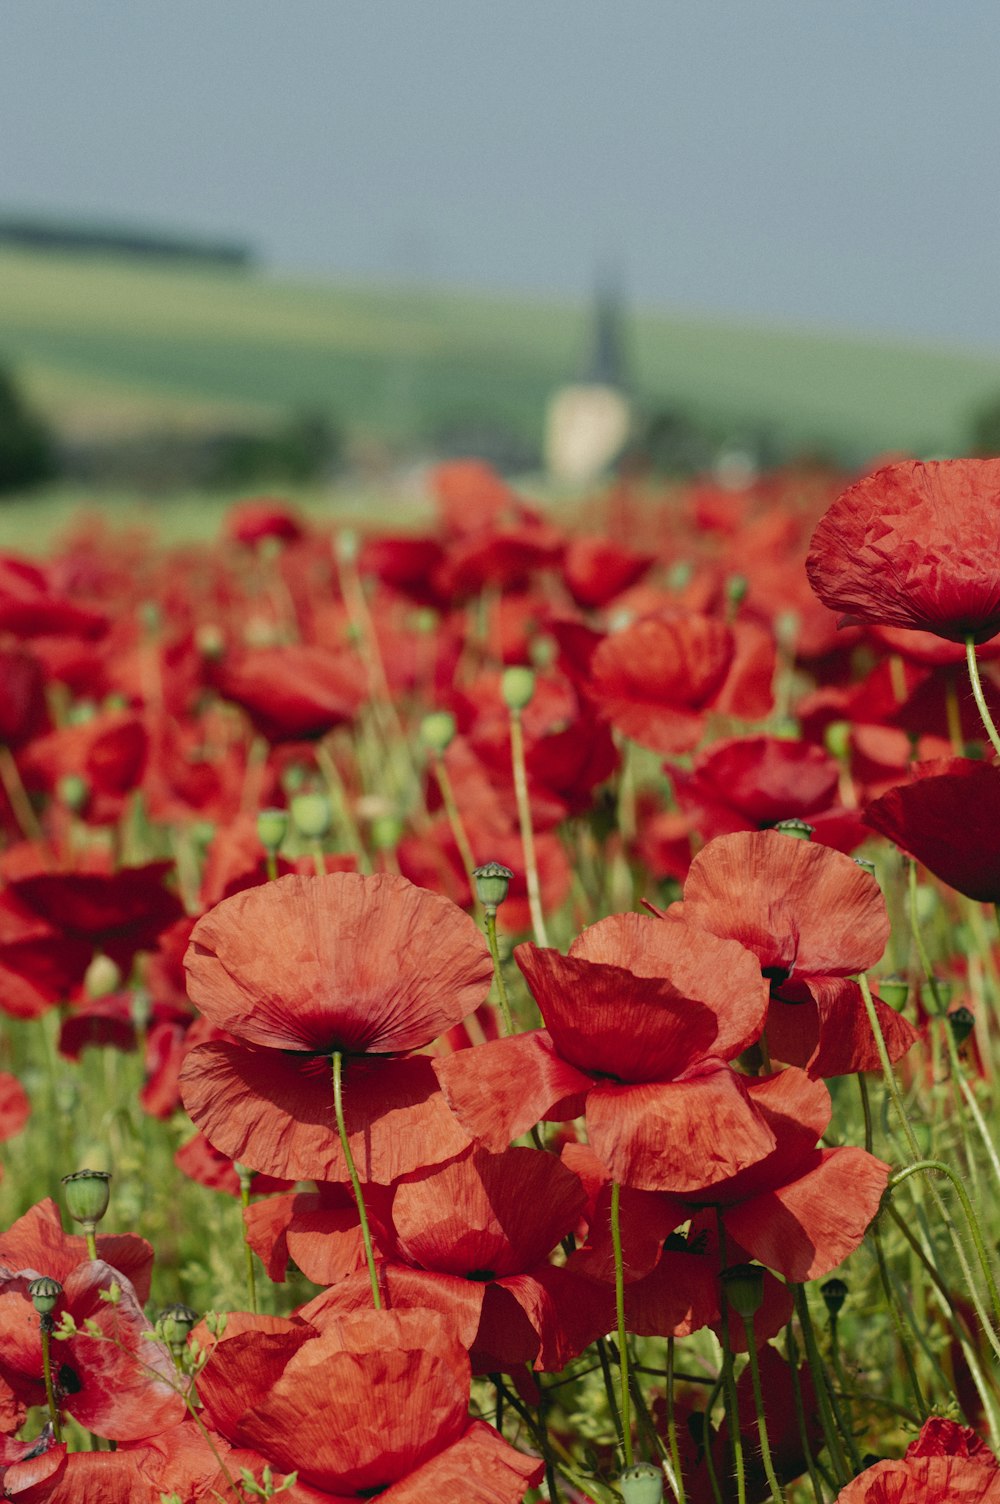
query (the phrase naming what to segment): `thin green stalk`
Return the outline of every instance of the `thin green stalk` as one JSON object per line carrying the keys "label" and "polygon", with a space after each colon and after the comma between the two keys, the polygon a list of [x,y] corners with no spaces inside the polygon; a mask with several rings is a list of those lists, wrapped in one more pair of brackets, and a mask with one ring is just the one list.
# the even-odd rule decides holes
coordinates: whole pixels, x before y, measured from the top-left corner
{"label": "thin green stalk", "polygon": [[612,1182],[611,1199],[611,1227],[615,1274],[615,1293],[618,1339],[621,1404],[621,1435],[626,1468],[632,1465],[634,1460],[631,1430],[631,1415],[624,1303],[624,1275],[620,1223],[620,1184],[616,1179]]}
{"label": "thin green stalk", "polygon": [[[258,1307],[255,1272],[252,1250],[247,1235],[245,1216],[242,1220],[242,1232],[249,1303],[252,1314],[258,1314]],[[239,1179],[241,1209],[245,1213],[250,1204],[251,1175],[242,1166],[237,1169]]]}
{"label": "thin green stalk", "polygon": [[510,1036],[516,1033],[511,1013],[508,996],[502,970],[498,947],[495,910],[487,908],[485,914],[486,933],[494,970],[498,996],[503,1022],[505,1034]]}
{"label": "thin green stalk", "polygon": [[807,1361],[812,1372],[819,1413],[837,1488],[843,1488],[853,1473],[848,1463],[841,1438],[843,1429],[838,1423],[829,1377],[820,1355],[813,1328],[804,1285],[795,1285],[794,1298],[805,1345]]}
{"label": "thin green stalk", "polygon": [[716,1473],[712,1447],[713,1434],[711,1420],[712,1410],[724,1388],[725,1374],[724,1368],[708,1397],[704,1415],[704,1430],[703,1441],[706,1469],[713,1497],[714,1504],[724,1504],[720,1484]]}
{"label": "thin green stalk", "polygon": [[40,1326],[44,1383],[47,1403],[55,1441],[61,1444],[62,1438],[60,1415],[56,1402],[52,1375],[51,1356],[51,1335],[53,1327],[52,1317],[48,1312],[41,1315]]}
{"label": "thin green stalk", "polygon": [[336,1050],[332,1055],[334,1104],[338,1130],[358,1211],[374,1306],[379,1311],[382,1305],[370,1231],[362,1190],[349,1143],[344,1117],[342,1099],[342,1053]]}
{"label": "thin green stalk", "polygon": [[607,1340],[602,1337],[597,1339],[596,1344],[609,1411],[614,1429],[620,1438],[622,1434],[622,1424],[608,1355]]}
{"label": "thin green stalk", "polygon": [[[944,1174],[949,1180],[960,1201],[987,1287],[996,1320],[1000,1323],[1000,1295],[990,1263],[980,1227],[966,1189],[960,1177],[942,1161],[928,1159],[915,1162],[892,1175],[888,1183],[888,1190],[893,1191],[915,1173],[935,1171]],[[992,1336],[993,1343],[1000,1355],[995,1332],[991,1333],[987,1324],[987,1333]]]}
{"label": "thin green stalk", "polygon": [[[745,1467],[740,1426],[738,1399],[735,1379],[729,1317],[730,1302],[727,1297],[724,1281],[720,1281],[721,1336],[723,1352],[723,1370],[725,1405],[730,1431],[730,1438],[736,1479],[738,1504],[746,1504],[746,1490]],[[724,1223],[721,1208],[717,1207],[716,1213],[719,1247],[719,1257],[722,1268],[726,1267],[726,1244]]]}
{"label": "thin green stalk", "polygon": [[476,883],[473,875],[476,864],[470,843],[458,808],[450,778],[443,757],[437,754],[433,760],[433,767],[445,811],[460,857],[474,902],[476,899]]}
{"label": "thin green stalk", "polygon": [[677,1504],[685,1504],[685,1495],[676,1424],[674,1387],[675,1381],[675,1338],[671,1335],[667,1340],[666,1367],[666,1401],[668,1442],[670,1455],[676,1482],[674,1488]]}
{"label": "thin green stalk", "polygon": [[541,947],[548,947],[548,942],[541,902],[540,888],[527,783],[523,732],[520,711],[510,708],[510,736],[514,784],[520,831],[524,855],[526,885],[535,941]]}
{"label": "thin green stalk", "polygon": [[778,1504],[783,1504],[784,1495],[774,1470],[770,1449],[757,1355],[753,1329],[753,1316],[748,1312],[743,1318],[748,1340],[748,1354],[761,1449],[761,1455],[765,1473],[774,1501]]}
{"label": "thin green stalk", "polygon": [[815,1504],[824,1504],[823,1490],[817,1473],[810,1443],[801,1386],[798,1357],[798,1352],[793,1329],[793,1320],[789,1319],[786,1329],[786,1356],[789,1367],[792,1386],[793,1403],[802,1451],[814,1497]]}
{"label": "thin green stalk", "polygon": [[1000,736],[994,723],[986,702],[980,677],[974,637],[970,635],[966,639],[966,661],[974,698],[986,733],[995,751],[1000,755]]}

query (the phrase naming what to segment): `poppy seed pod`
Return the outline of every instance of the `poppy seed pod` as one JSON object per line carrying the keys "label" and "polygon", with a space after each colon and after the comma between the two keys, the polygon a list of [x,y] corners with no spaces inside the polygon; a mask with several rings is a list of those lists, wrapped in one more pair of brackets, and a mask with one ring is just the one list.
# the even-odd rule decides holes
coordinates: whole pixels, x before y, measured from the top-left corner
{"label": "poppy seed pod", "polygon": [[86,1169],[62,1177],[68,1213],[73,1219],[91,1228],[95,1227],[106,1213],[110,1197],[110,1172]]}
{"label": "poppy seed pod", "polygon": [[777,822],[772,829],[793,838],[807,841],[811,839],[814,832],[814,827],[806,821],[796,818],[790,818]]}
{"label": "poppy seed pod", "polygon": [[518,712],[526,708],[533,698],[535,690],[535,675],[533,670],[525,666],[511,666],[504,671],[501,682],[501,692],[504,702],[510,710]]}
{"label": "poppy seed pod", "polygon": [[477,897],[487,912],[495,914],[498,906],[506,899],[511,881],[514,875],[511,869],[495,861],[491,861],[474,869],[472,874],[475,881]]}
{"label": "poppy seed pod", "polygon": [[877,985],[877,990],[879,998],[895,1010],[900,1011],[906,1003],[909,991],[909,983],[905,977],[893,974],[880,980]]}
{"label": "poppy seed pod", "polygon": [[446,711],[435,711],[424,717],[420,730],[421,738],[425,745],[435,754],[442,755],[451,743],[456,733],[456,723],[453,715]]}
{"label": "poppy seed pod", "polygon": [[270,853],[276,853],[286,836],[289,820],[288,811],[277,808],[269,808],[260,811],[257,816],[257,834],[262,846]]}
{"label": "poppy seed pod", "polygon": [[619,1489],[626,1504],[659,1504],[663,1497],[663,1478],[662,1471],[652,1463],[641,1462],[628,1467],[620,1476],[618,1482]]}
{"label": "poppy seed pod", "polygon": [[50,1315],[59,1297],[63,1292],[63,1286],[59,1281],[47,1276],[41,1276],[30,1281],[27,1287],[27,1292],[31,1299],[37,1312],[43,1316]]}
{"label": "poppy seed pod", "polygon": [[732,1266],[722,1271],[720,1276],[728,1301],[744,1321],[751,1320],[762,1305],[764,1292],[764,1271],[762,1266],[747,1263]]}
{"label": "poppy seed pod", "polygon": [[290,807],[291,817],[298,833],[308,839],[322,839],[329,833],[332,823],[332,815],[329,801],[323,793],[302,793],[293,797]]}
{"label": "poppy seed pod", "polygon": [[197,1313],[186,1305],[178,1303],[167,1307],[160,1312],[156,1322],[157,1333],[172,1350],[183,1349],[186,1344],[187,1338],[198,1319]]}
{"label": "poppy seed pod", "polygon": [[845,1302],[848,1294],[848,1288],[845,1282],[838,1278],[830,1278],[821,1286],[820,1291],[830,1317],[832,1321],[837,1317]]}
{"label": "poppy seed pod", "polygon": [[974,1029],[975,1021],[974,1017],[970,1010],[962,1005],[947,1014],[947,1019],[955,1044],[960,1047],[968,1038]]}

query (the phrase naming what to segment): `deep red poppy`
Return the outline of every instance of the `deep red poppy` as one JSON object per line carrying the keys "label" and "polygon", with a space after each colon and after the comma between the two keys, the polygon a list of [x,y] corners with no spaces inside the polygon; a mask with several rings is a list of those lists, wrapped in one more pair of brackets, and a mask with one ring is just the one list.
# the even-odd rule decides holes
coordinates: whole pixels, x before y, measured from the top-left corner
{"label": "deep red poppy", "polygon": [[958,757],[918,763],[911,770],[912,782],[894,787],[864,807],[864,821],[873,829],[888,837],[950,886],[978,902],[1000,902],[1000,847],[995,836],[1000,823],[1000,769],[989,763]]}
{"label": "deep red poppy", "polygon": [[45,677],[40,663],[34,655],[19,647],[0,648],[0,741],[10,747],[18,748],[47,729],[49,721],[45,695]]}
{"label": "deep red poppy", "polygon": [[222,1338],[197,1383],[207,1420],[231,1442],[271,1462],[279,1476],[294,1472],[322,1498],[345,1504],[376,1495],[387,1504],[425,1504],[429,1498],[451,1504],[516,1504],[542,1475],[542,1462],[514,1451],[489,1425],[468,1419],[470,1361],[448,1324],[437,1313],[425,1310],[365,1311],[330,1316],[321,1332],[306,1323],[268,1321],[268,1330],[246,1329]]}
{"label": "deep red poppy", "polygon": [[814,533],[806,567],[811,585],[825,605],[842,612],[851,621],[924,630],[960,643],[970,636],[982,643],[1000,631],[1000,460],[957,459],[924,463],[911,461],[883,468],[847,489],[827,512]]}
{"label": "deep red poppy", "polygon": [[[350,1185],[319,1183],[316,1190],[265,1196],[243,1210],[248,1242],[260,1258],[273,1282],[284,1283],[290,1260],[315,1284],[331,1286],[364,1267],[366,1258],[356,1202]],[[392,1189],[368,1183],[363,1189],[367,1219],[376,1257],[387,1255],[396,1248],[391,1216]],[[367,1299],[363,1304],[370,1304],[371,1296],[366,1272]]]}
{"label": "deep red poppy", "polygon": [[252,545],[267,539],[274,539],[284,542],[297,540],[304,534],[303,524],[287,501],[263,495],[240,502],[230,507],[226,515],[224,527],[226,536],[236,542]]}
{"label": "deep red poppy", "polygon": [[[87,1258],[86,1239],[82,1236],[63,1232],[59,1211],[51,1198],[45,1198],[27,1211],[0,1235],[0,1262],[13,1270],[31,1269],[65,1283],[71,1271]],[[96,1239],[99,1258],[127,1277],[139,1300],[144,1303],[149,1299],[154,1252],[147,1240],[132,1234],[99,1234]]]}
{"label": "deep red poppy", "polygon": [[[812,1075],[834,1075],[880,1069],[880,1061],[854,973],[868,970],[881,958],[890,932],[885,901],[876,880],[847,855],[775,832],[748,832],[722,836],[708,843],[693,861],[684,888],[684,901],[664,911],[668,923],[684,920],[717,935],[734,938],[755,954],[771,989],[766,1040],[776,1059],[807,1067]],[[895,1011],[877,1002],[877,1010],[892,1060],[899,1059],[916,1039],[916,1030]]]}
{"label": "deep red poppy", "polygon": [[17,1077],[7,1072],[0,1072],[0,1141],[8,1139],[20,1132],[27,1122],[30,1112],[30,1103],[26,1092]]}
{"label": "deep red poppy", "polygon": [[638,581],[649,569],[654,561],[652,556],[635,552],[612,539],[601,535],[576,536],[568,542],[563,563],[563,573],[566,584],[577,605],[586,608],[600,608],[605,606],[624,590]]}
{"label": "deep red poppy", "polygon": [[409,1171],[454,1157],[469,1141],[440,1098],[429,1057],[412,1055],[483,1002],[493,974],[488,948],[472,919],[449,902],[392,875],[362,876],[348,873],[319,877],[288,876],[225,900],[196,924],[186,962],[190,996],[208,1019],[234,1036],[236,1041],[199,1045],[188,1057],[180,1080],[185,1107],[215,1146],[231,1158],[275,1176],[346,1181],[348,1176],[334,1120],[330,1060],[333,1051],[344,1054],[344,1117],[361,1178],[386,1183]]}
{"label": "deep red poppy", "polygon": [[838,1494],[834,1504],[1000,1504],[1000,1464],[984,1442],[971,1430],[943,1417],[930,1417],[901,1460],[881,1460],[867,1468]]}
{"label": "deep red poppy", "polygon": [[349,651],[337,652],[303,643],[279,647],[259,648],[226,656],[213,672],[213,682],[221,696],[245,708],[256,729],[269,740],[280,742],[321,736],[334,727],[352,720],[370,692],[367,672],[357,655]]}
{"label": "deep red poppy", "polygon": [[520,945],[514,953],[548,1027],[437,1060],[435,1067],[452,1107],[467,1129],[495,1151],[542,1119],[565,1120],[586,1112],[589,1140],[619,1182],[641,1189],[684,1191],[713,1184],[762,1157],[773,1149],[774,1137],[750,1104],[745,1082],[727,1063],[759,1036],[767,1003],[766,987],[754,958],[736,944],[708,945],[706,933],[694,927],[653,925],[641,915],[615,915],[590,927],[573,943],[567,956],[531,945]]}

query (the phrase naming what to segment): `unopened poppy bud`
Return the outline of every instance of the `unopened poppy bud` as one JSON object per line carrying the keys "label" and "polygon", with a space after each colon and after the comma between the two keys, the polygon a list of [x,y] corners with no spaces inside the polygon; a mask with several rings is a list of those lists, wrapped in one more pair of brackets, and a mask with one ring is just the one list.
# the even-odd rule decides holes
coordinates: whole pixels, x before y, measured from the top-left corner
{"label": "unopened poppy bud", "polygon": [[809,841],[814,833],[814,827],[804,820],[797,818],[791,818],[777,822],[772,829],[797,839]]}
{"label": "unopened poppy bud", "polygon": [[880,980],[877,985],[877,989],[880,1000],[897,1011],[901,1010],[906,1003],[909,991],[909,983],[905,977],[895,974]]}
{"label": "unopened poppy bud", "polygon": [[749,583],[746,577],[740,574],[735,574],[728,577],[725,583],[725,595],[728,602],[734,606],[739,606],[746,598],[749,588]]}
{"label": "unopened poppy bud", "polygon": [[491,861],[474,869],[473,876],[476,887],[477,897],[487,912],[495,914],[498,906],[506,899],[510,883],[514,875],[511,869],[495,861]]}
{"label": "unopened poppy bud", "polygon": [[760,1308],[763,1301],[763,1289],[764,1271],[761,1265],[741,1264],[722,1270],[721,1278],[725,1293],[730,1303],[739,1315],[745,1320],[751,1319]]}
{"label": "unopened poppy bud", "polygon": [[47,1276],[40,1276],[30,1281],[27,1287],[27,1292],[32,1301],[36,1311],[42,1316],[50,1315],[63,1291],[63,1286],[59,1281]]}
{"label": "unopened poppy bud", "polygon": [[122,980],[121,970],[111,957],[101,953],[94,955],[87,968],[84,978],[84,986],[87,996],[92,999],[102,998],[111,995],[121,986]]}
{"label": "unopened poppy bud", "polygon": [[960,1047],[973,1031],[975,1023],[974,1016],[970,1010],[962,1005],[947,1014],[947,1021],[952,1033],[955,1044]]}
{"label": "unopened poppy bud", "polygon": [[639,1462],[625,1469],[618,1479],[618,1487],[626,1504],[659,1504],[663,1497],[663,1471],[650,1462]]}
{"label": "unopened poppy bud", "polygon": [[58,797],[61,803],[74,813],[81,813],[89,800],[90,790],[87,780],[79,774],[67,774],[59,779],[57,787]]}
{"label": "unopened poppy bud", "polygon": [[110,1172],[90,1169],[84,1169],[62,1177],[67,1210],[73,1219],[91,1228],[95,1227],[107,1212],[110,1196]]}
{"label": "unopened poppy bud", "polygon": [[403,823],[397,815],[384,813],[376,816],[371,822],[370,829],[370,837],[372,846],[375,850],[386,851],[396,850],[403,833]]}
{"label": "unopened poppy bud", "polygon": [[844,1304],[848,1294],[848,1288],[845,1282],[838,1278],[830,1278],[819,1288],[831,1320],[838,1316]]}
{"label": "unopened poppy bud", "polygon": [[299,793],[292,798],[290,805],[291,817],[297,831],[306,839],[321,840],[329,833],[332,823],[332,815],[329,800],[323,793]]}
{"label": "unopened poppy bud", "polygon": [[277,808],[266,808],[257,814],[257,834],[261,844],[268,853],[275,854],[286,837],[289,821],[288,811]]}
{"label": "unopened poppy bud", "polygon": [[163,1341],[173,1350],[183,1348],[191,1331],[198,1320],[198,1314],[192,1309],[181,1302],[167,1307],[159,1313],[156,1323],[156,1330]]}
{"label": "unopened poppy bud", "polygon": [[851,724],[843,719],[829,723],[824,733],[824,741],[828,752],[839,762],[846,762],[849,756],[851,748]]}
{"label": "unopened poppy bud", "polygon": [[504,702],[510,710],[517,712],[527,707],[533,698],[535,689],[535,675],[533,670],[525,666],[517,665],[507,668],[503,673],[501,683],[501,692]]}
{"label": "unopened poppy bud", "polygon": [[436,711],[425,716],[421,724],[420,733],[422,741],[435,754],[442,755],[451,743],[456,733],[456,723],[453,715],[446,711]]}

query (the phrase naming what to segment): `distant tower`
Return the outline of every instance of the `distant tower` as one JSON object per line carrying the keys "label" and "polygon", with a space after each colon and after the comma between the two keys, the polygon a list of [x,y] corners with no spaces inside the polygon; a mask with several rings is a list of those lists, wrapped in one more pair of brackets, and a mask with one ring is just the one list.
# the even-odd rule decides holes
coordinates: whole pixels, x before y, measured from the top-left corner
{"label": "distant tower", "polygon": [[605,273],[598,281],[594,294],[590,354],[579,381],[558,390],[550,401],[546,417],[545,442],[546,467],[555,480],[572,485],[590,485],[606,473],[623,451],[632,431],[633,415],[628,393],[624,330],[624,302],[618,280]]}

